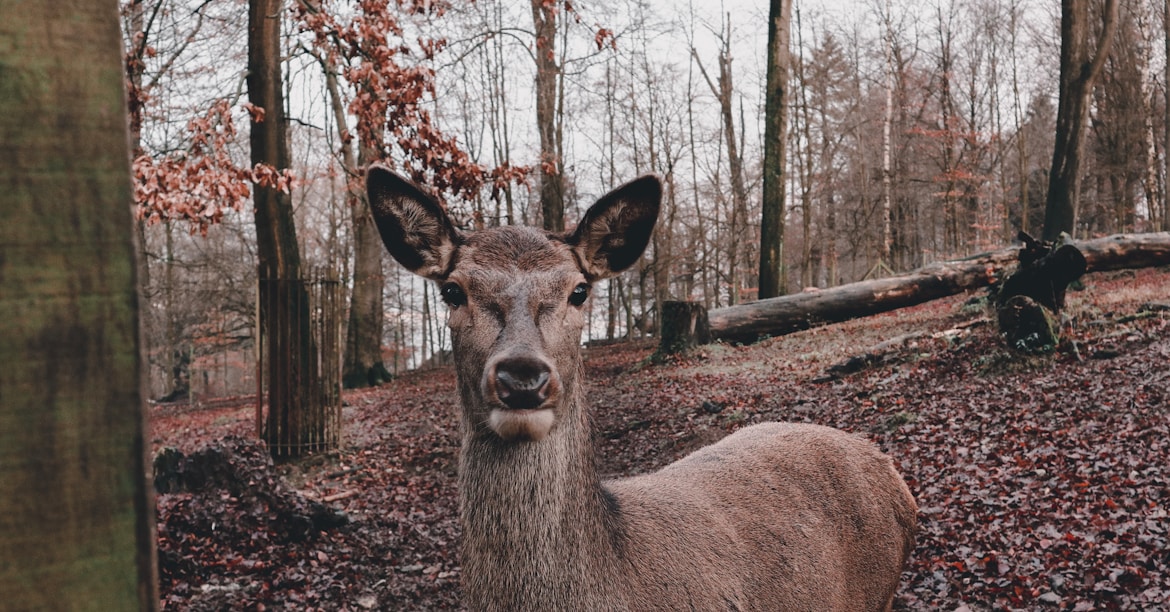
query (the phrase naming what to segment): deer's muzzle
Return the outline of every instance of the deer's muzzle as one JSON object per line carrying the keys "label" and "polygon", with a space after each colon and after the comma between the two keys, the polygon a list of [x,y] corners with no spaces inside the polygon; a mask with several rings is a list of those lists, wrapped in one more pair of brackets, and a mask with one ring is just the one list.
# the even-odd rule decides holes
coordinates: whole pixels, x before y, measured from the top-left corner
{"label": "deer's muzzle", "polygon": [[485,399],[492,405],[498,406],[489,413],[488,425],[504,440],[542,440],[556,420],[552,408],[559,390],[560,382],[554,369],[543,357],[527,356],[507,356],[491,362],[486,369],[483,382]]}
{"label": "deer's muzzle", "polygon": [[494,376],[495,380],[495,393],[501,403],[513,410],[529,410],[538,408],[548,400],[552,370],[541,360],[529,358],[504,359],[497,363]]}

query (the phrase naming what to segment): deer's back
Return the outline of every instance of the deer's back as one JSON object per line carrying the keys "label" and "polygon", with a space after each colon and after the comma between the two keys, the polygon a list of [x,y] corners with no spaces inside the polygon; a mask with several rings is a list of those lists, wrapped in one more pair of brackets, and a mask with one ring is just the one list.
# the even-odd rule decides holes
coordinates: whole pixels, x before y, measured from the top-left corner
{"label": "deer's back", "polygon": [[885,610],[897,586],[902,566],[913,545],[916,506],[909,491],[889,459],[870,442],[831,428],[805,424],[765,423],[739,431],[652,474],[606,483],[617,504],[618,579],[628,581],[632,609],[816,610]]}

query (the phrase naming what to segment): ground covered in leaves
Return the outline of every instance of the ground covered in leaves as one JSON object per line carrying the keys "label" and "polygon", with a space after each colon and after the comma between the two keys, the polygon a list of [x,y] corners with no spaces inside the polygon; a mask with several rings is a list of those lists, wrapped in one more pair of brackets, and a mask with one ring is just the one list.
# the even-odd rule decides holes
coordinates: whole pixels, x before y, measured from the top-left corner
{"label": "ground covered in leaves", "polygon": [[[652,345],[643,342],[588,349],[586,358],[601,470],[614,476],[651,471],[744,425],[767,420],[809,421],[839,427],[874,439],[897,462],[920,505],[920,535],[895,606],[907,610],[1147,610],[1170,606],[1170,269],[1088,275],[1084,290],[1070,293],[1063,330],[1068,341],[1053,354],[1027,357],[1006,351],[977,296],[959,296],[904,310],[764,341],[750,347],[711,345],[661,365],[649,362]],[[158,499],[159,562],[164,606],[175,610],[404,610],[459,609],[458,523],[455,476],[458,436],[453,371],[441,369],[410,374],[380,388],[346,393],[346,442],[339,452],[274,467],[249,435],[254,427],[250,407],[157,407],[153,419],[155,450],[176,449],[158,460],[168,467]]]}

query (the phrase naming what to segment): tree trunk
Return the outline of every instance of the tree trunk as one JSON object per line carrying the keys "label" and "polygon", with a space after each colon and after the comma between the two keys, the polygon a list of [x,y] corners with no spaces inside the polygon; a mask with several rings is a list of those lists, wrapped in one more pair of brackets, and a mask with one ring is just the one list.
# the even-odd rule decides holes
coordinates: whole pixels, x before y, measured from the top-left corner
{"label": "tree trunk", "polygon": [[730,218],[730,234],[728,242],[728,282],[729,288],[728,303],[732,305],[739,303],[739,293],[741,284],[739,271],[740,259],[740,241],[744,239],[744,231],[743,227],[746,223],[747,207],[747,193],[743,167],[743,160],[740,155],[734,120],[733,105],[732,58],[730,50],[730,23],[727,23],[727,33],[722,36],[723,46],[720,53],[718,83],[713,82],[705,70],[696,51],[692,48],[692,55],[700,69],[701,73],[720,105],[723,130],[728,156],[728,160],[732,191],[732,204]]}
{"label": "tree trunk", "polygon": [[882,189],[879,221],[881,225],[881,231],[878,248],[878,261],[871,270],[871,274],[880,274],[884,266],[889,266],[888,262],[891,249],[891,229],[893,168],[892,153],[893,144],[892,137],[892,129],[894,112],[895,67],[893,53],[893,31],[891,10],[889,0],[886,1],[884,33],[883,39],[886,69],[885,80],[886,81],[881,145],[882,151],[881,185]]}
{"label": "tree trunk", "polygon": [[769,12],[763,174],[763,189],[759,275],[759,295],[761,299],[782,295],[787,292],[784,260],[786,152],[789,71],[790,61],[789,43],[792,0],[771,0]]}
{"label": "tree trunk", "polygon": [[[348,197],[353,225],[354,255],[353,286],[351,294],[346,343],[345,363],[343,367],[343,383],[346,388],[352,388],[378,385],[390,380],[390,376],[383,363],[381,352],[384,314],[383,293],[384,278],[381,258],[382,244],[370,213],[365,194],[362,190]],[[359,156],[359,168],[366,166],[364,156]],[[359,184],[360,178],[351,178],[352,182]]]}
{"label": "tree trunk", "polygon": [[[370,213],[368,201],[363,185],[364,168],[370,163],[373,152],[361,145],[358,137],[345,138],[347,120],[338,82],[336,68],[328,58],[320,58],[325,75],[332,111],[340,134],[343,171],[346,179],[346,202],[350,211],[353,230],[354,266],[342,377],[344,388],[375,386],[390,380],[390,374],[384,365],[381,352],[384,326],[382,243]],[[360,150],[354,155],[355,146]]]}
{"label": "tree trunk", "polygon": [[[258,115],[253,115],[250,133],[251,158],[252,164],[264,164],[279,171],[288,168],[291,160],[288,146],[287,121],[284,115],[283,87],[280,66],[280,37],[283,0],[249,0],[249,36],[247,88],[250,103],[263,111]],[[300,270],[300,257],[292,211],[290,194],[273,187],[254,185],[253,195],[257,233],[257,250],[261,267],[294,274]]]}
{"label": "tree trunk", "polygon": [[694,302],[668,301],[662,306],[662,323],[658,355],[662,356],[681,352],[710,341],[707,311],[702,304]]}
{"label": "tree trunk", "polygon": [[956,144],[955,133],[956,121],[951,83],[954,67],[952,57],[952,46],[953,34],[944,18],[941,5],[936,5],[938,23],[940,48],[938,69],[940,82],[939,89],[939,104],[941,125],[942,193],[944,233],[943,240],[943,252],[952,255],[962,253],[961,245],[962,225],[956,200],[958,190],[955,179],[956,173]]}
{"label": "tree trunk", "polygon": [[0,605],[13,610],[153,610],[158,608],[153,500],[147,487],[143,403],[145,399],[136,274],[124,77],[117,2],[0,2],[0,72],[0,100],[4,100],[0,121],[0,310],[0,526]]}
{"label": "tree trunk", "polygon": [[[141,135],[145,97],[142,92],[149,33],[145,31],[144,0],[131,0],[125,7],[126,17],[130,27],[130,40],[126,41],[125,63],[127,86],[130,92],[128,96],[130,137],[130,154],[132,160],[142,154]],[[149,277],[150,272],[145,230],[146,226],[146,218],[137,218],[135,224],[139,251],[137,261],[140,290],[144,291],[150,286]]]}
{"label": "tree trunk", "polygon": [[[1161,194],[1162,198],[1161,230],[1170,232],[1170,119],[1164,119],[1164,130],[1163,153],[1164,163]],[[1170,86],[1165,85],[1170,83],[1170,3],[1165,3],[1163,16],[1164,54],[1164,107],[1170,110]]]}
{"label": "tree trunk", "polygon": [[[262,357],[267,368],[268,414],[263,433],[270,450],[276,457],[290,457],[328,446],[315,441],[327,440],[323,430],[326,424],[310,406],[320,405],[322,391],[317,376],[317,356],[310,328],[310,301],[304,286],[290,194],[275,187],[253,184],[253,194],[261,288],[260,324],[265,353]],[[252,164],[269,166],[279,172],[289,168],[290,162],[280,59],[280,36],[283,13],[282,0],[250,0],[247,85],[250,104],[262,111],[252,115],[250,139]]]}
{"label": "tree trunk", "polygon": [[[915,305],[928,301],[987,286],[994,282],[1002,272],[1017,262],[1019,248],[1009,248],[964,259],[928,265],[907,275],[859,282],[828,289],[763,300],[749,304],[710,310],[709,325],[712,339],[748,343],[767,337],[786,334],[823,324],[843,321]],[[1165,265],[1170,264],[1170,233],[1120,235],[1074,243],[1083,255],[1089,272]]]}
{"label": "tree trunk", "polygon": [[564,219],[565,210],[562,149],[557,126],[557,107],[560,72],[556,50],[557,14],[561,9],[559,2],[550,2],[543,0],[532,0],[532,10],[535,27],[536,97],[537,128],[539,133],[541,157],[540,174],[540,187],[543,227],[550,231],[560,232],[565,230]]}
{"label": "tree trunk", "polygon": [[[796,91],[799,96],[799,131],[803,149],[799,146],[795,150],[795,158],[799,167],[797,175],[800,184],[801,240],[802,244],[800,272],[800,287],[811,287],[815,285],[814,274],[814,257],[812,229],[812,200],[814,185],[818,178],[817,171],[817,163],[823,160],[825,143],[829,136],[822,133],[820,138],[821,156],[814,162],[814,151],[809,91],[811,87],[807,72],[809,60],[803,56],[803,44],[801,16],[799,6],[795,8],[798,56],[796,62]],[[819,112],[827,114],[827,109],[822,107]],[[821,176],[828,176],[829,172],[824,171]],[[827,189],[822,189],[822,194],[827,193]]]}
{"label": "tree trunk", "polygon": [[1095,50],[1089,48],[1090,23],[1089,18],[1090,0],[1062,0],[1059,100],[1056,123],[1055,141],[1045,208],[1045,217],[1042,240],[1055,241],[1064,232],[1074,235],[1080,187],[1080,157],[1082,152],[1093,84],[1109,53],[1117,22],[1118,0],[1105,0],[1102,27]]}
{"label": "tree trunk", "polygon": [[1019,7],[1013,4],[1010,8],[1010,50],[1011,54],[1014,128],[1016,136],[1016,158],[1019,188],[1020,214],[1020,220],[1019,231],[1029,232],[1029,180],[1026,132],[1022,129],[1023,117],[1021,95],[1019,85],[1017,35],[1020,26],[1018,22],[1020,13]]}

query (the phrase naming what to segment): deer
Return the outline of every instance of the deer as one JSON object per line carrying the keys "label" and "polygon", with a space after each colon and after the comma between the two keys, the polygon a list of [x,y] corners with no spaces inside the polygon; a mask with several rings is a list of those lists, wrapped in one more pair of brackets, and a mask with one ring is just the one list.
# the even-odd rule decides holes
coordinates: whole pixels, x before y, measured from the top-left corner
{"label": "deer", "polygon": [[438,199],[379,163],[368,167],[366,185],[372,216],[390,255],[407,270],[436,282],[447,308],[460,405],[460,449],[457,473],[461,528],[461,584],[468,609],[490,611],[567,610],[759,610],[763,611],[890,610],[903,567],[913,547],[917,506],[891,459],[867,439],[814,424],[764,423],[748,426],[653,473],[603,482],[596,466],[580,339],[592,287],[637,263],[650,241],[659,213],[663,185],[653,174],[628,182],[595,201],[572,231],[553,233],[532,227],[508,225],[468,231],[459,229]]}

